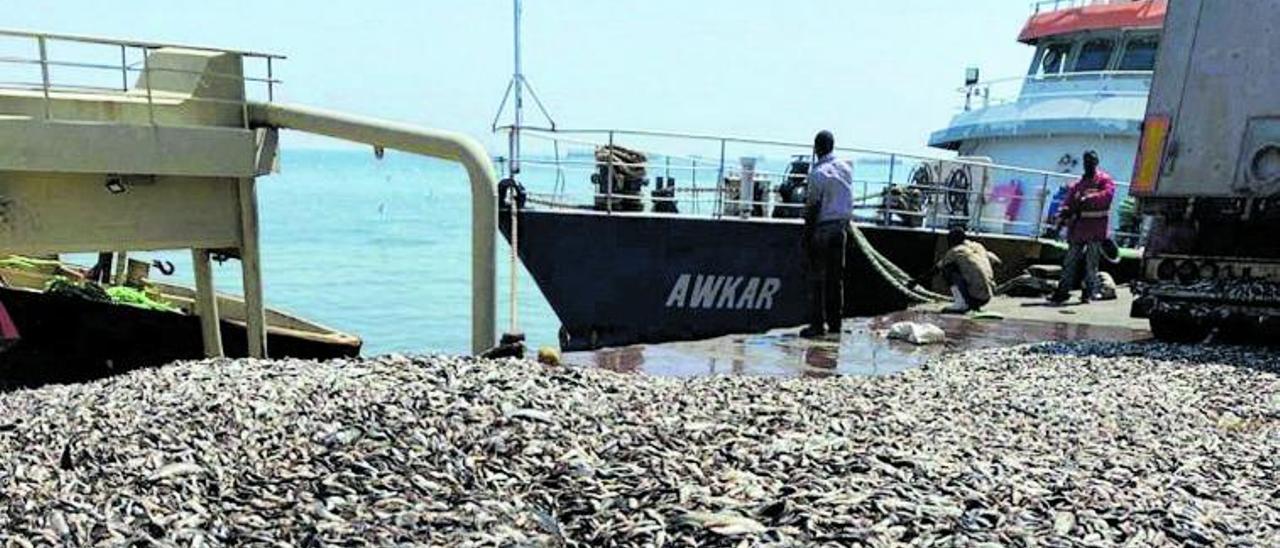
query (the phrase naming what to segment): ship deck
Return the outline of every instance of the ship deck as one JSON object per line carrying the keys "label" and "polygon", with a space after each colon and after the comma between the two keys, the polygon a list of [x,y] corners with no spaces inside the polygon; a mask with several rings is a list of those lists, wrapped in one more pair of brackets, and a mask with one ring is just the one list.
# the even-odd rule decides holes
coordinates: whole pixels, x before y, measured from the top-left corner
{"label": "ship deck", "polygon": [[[948,352],[1042,342],[1082,340],[1135,341],[1151,338],[1146,321],[1128,317],[1133,298],[1127,287],[1120,288],[1118,299],[1083,305],[1048,306],[1043,299],[998,297],[984,309],[1004,318],[988,319],[938,313],[939,305],[927,305],[876,317],[845,319],[843,336],[838,340],[810,340],[798,337],[799,328],[779,329],[760,334],[725,336],[706,340],[639,345],[565,354],[564,361],[571,365],[602,368],[622,372],[683,377],[718,375],[751,375],[824,377],[834,375],[875,375],[892,374],[921,365],[929,359]],[[947,333],[946,343],[921,346],[885,338],[888,327],[899,321],[931,322]]]}

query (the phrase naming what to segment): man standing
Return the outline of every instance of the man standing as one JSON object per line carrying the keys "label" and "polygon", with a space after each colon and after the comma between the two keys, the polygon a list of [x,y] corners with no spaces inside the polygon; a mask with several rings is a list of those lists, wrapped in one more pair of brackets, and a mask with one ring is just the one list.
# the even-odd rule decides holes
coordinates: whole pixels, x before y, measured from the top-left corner
{"label": "man standing", "polygon": [[813,150],[816,160],[810,171],[807,182],[804,241],[807,256],[810,287],[810,326],[800,332],[803,337],[819,337],[829,332],[840,333],[843,308],[843,285],[848,224],[852,219],[853,200],[852,191],[852,165],[834,157],[834,136],[825,129],[816,135]]}
{"label": "man standing", "polygon": [[1071,290],[1081,281],[1081,269],[1083,268],[1083,288],[1081,303],[1088,303],[1097,296],[1099,289],[1099,265],[1103,243],[1108,239],[1110,210],[1115,191],[1115,183],[1109,174],[1098,168],[1099,159],[1096,151],[1090,150],[1083,154],[1084,176],[1068,189],[1058,215],[1058,226],[1066,226],[1069,245],[1057,291],[1049,297],[1050,302],[1059,303],[1067,302]]}

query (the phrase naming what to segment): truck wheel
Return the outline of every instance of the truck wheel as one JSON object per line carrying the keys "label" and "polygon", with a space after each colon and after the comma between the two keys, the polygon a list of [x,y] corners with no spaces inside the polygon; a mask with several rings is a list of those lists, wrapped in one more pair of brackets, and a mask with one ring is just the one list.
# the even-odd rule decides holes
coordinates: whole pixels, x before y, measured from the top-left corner
{"label": "truck wheel", "polygon": [[1182,343],[1198,343],[1204,341],[1210,333],[1210,328],[1188,320],[1162,316],[1151,316],[1150,321],[1151,331],[1157,339],[1165,342]]}

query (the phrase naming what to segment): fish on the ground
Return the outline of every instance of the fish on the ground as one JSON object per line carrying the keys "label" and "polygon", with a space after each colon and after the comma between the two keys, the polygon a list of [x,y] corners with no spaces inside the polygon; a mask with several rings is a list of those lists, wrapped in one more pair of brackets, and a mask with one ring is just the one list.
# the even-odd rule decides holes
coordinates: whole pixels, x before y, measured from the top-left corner
{"label": "fish on the ground", "polygon": [[907,373],[882,377],[830,377],[822,380],[737,377],[671,379],[511,360],[395,356],[329,361],[208,360],[137,371],[97,382],[0,392],[0,546],[69,545],[262,546],[388,545],[640,546],[951,545],[1269,545],[1280,535],[1280,376],[1280,353],[1240,348],[1082,342],[1023,346],[946,355]]}

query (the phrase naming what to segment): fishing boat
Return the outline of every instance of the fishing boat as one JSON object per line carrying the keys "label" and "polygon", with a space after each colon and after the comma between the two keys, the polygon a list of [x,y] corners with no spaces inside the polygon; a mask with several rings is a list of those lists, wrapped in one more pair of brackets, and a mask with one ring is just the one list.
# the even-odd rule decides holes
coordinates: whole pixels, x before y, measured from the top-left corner
{"label": "fishing boat", "polygon": [[[465,166],[472,189],[472,349],[478,353],[494,345],[495,169],[477,141],[458,134],[273,101],[279,81],[272,71],[283,55],[185,44],[0,29],[1,38],[29,45],[34,56],[0,58],[0,63],[38,67],[33,79],[0,82],[0,139],[12,146],[0,147],[0,313],[0,386],[79,380],[182,359],[231,357],[276,358],[326,358],[358,355],[361,339],[265,306],[256,180],[277,171],[280,129],[301,131],[445,159]],[[131,266],[136,256],[158,251],[189,252],[195,289],[150,281]],[[214,260],[238,262],[243,299],[215,292]],[[98,264],[87,270],[61,263],[59,257],[81,253],[98,254]],[[112,257],[124,272],[110,267]]]}
{"label": "fishing boat", "polygon": [[[0,355],[0,377],[4,384],[15,385],[75,381],[100,377],[130,369],[204,357],[199,316],[195,313],[196,293],[194,288],[150,280],[136,280],[131,285],[100,285],[84,279],[85,268],[56,261],[34,261],[11,258],[0,262],[0,299],[15,325],[20,327],[20,339]],[[360,338],[273,308],[266,308],[267,342],[275,355],[307,359],[325,359],[358,356],[362,343]],[[220,293],[216,296],[221,317],[219,326],[226,356],[248,356],[244,299]],[[132,299],[112,299],[120,288]]]}
{"label": "fishing boat", "polygon": [[[524,123],[522,93],[527,82],[519,66],[519,5],[516,1],[516,70],[507,94],[514,97],[514,123],[493,128],[508,132],[510,147],[505,185],[500,188],[500,229],[561,321],[560,344],[566,350],[695,339],[805,324],[808,302],[801,244],[804,179],[811,161],[809,143],[674,132],[536,126]],[[965,109],[929,140],[933,146],[959,154],[932,156],[866,148],[837,148],[836,154],[854,163],[857,204],[846,285],[845,315],[873,314],[905,307],[931,297],[907,286],[907,280],[926,273],[945,248],[945,232],[963,225],[972,237],[1005,258],[996,279],[1009,279],[1034,263],[1059,263],[1064,245],[1046,236],[1060,190],[1078,178],[1078,156],[1084,149],[1100,149],[1111,172],[1123,175],[1131,164],[1165,2],[1152,0],[1134,2],[1062,0],[1037,4],[1018,40],[1036,47],[1030,75],[1020,79],[1015,99],[1000,100],[995,82],[982,82],[972,70],[963,89]],[[1135,221],[1120,217],[1128,185],[1120,181],[1112,215],[1125,228],[1116,235],[1132,245],[1137,241]],[[522,154],[522,138],[549,143],[550,156]],[[1111,269],[1121,281],[1131,276],[1137,263],[1131,254]],[[594,158],[562,157],[564,147],[595,148]],[[551,119],[535,94],[531,96],[545,118]]]}

